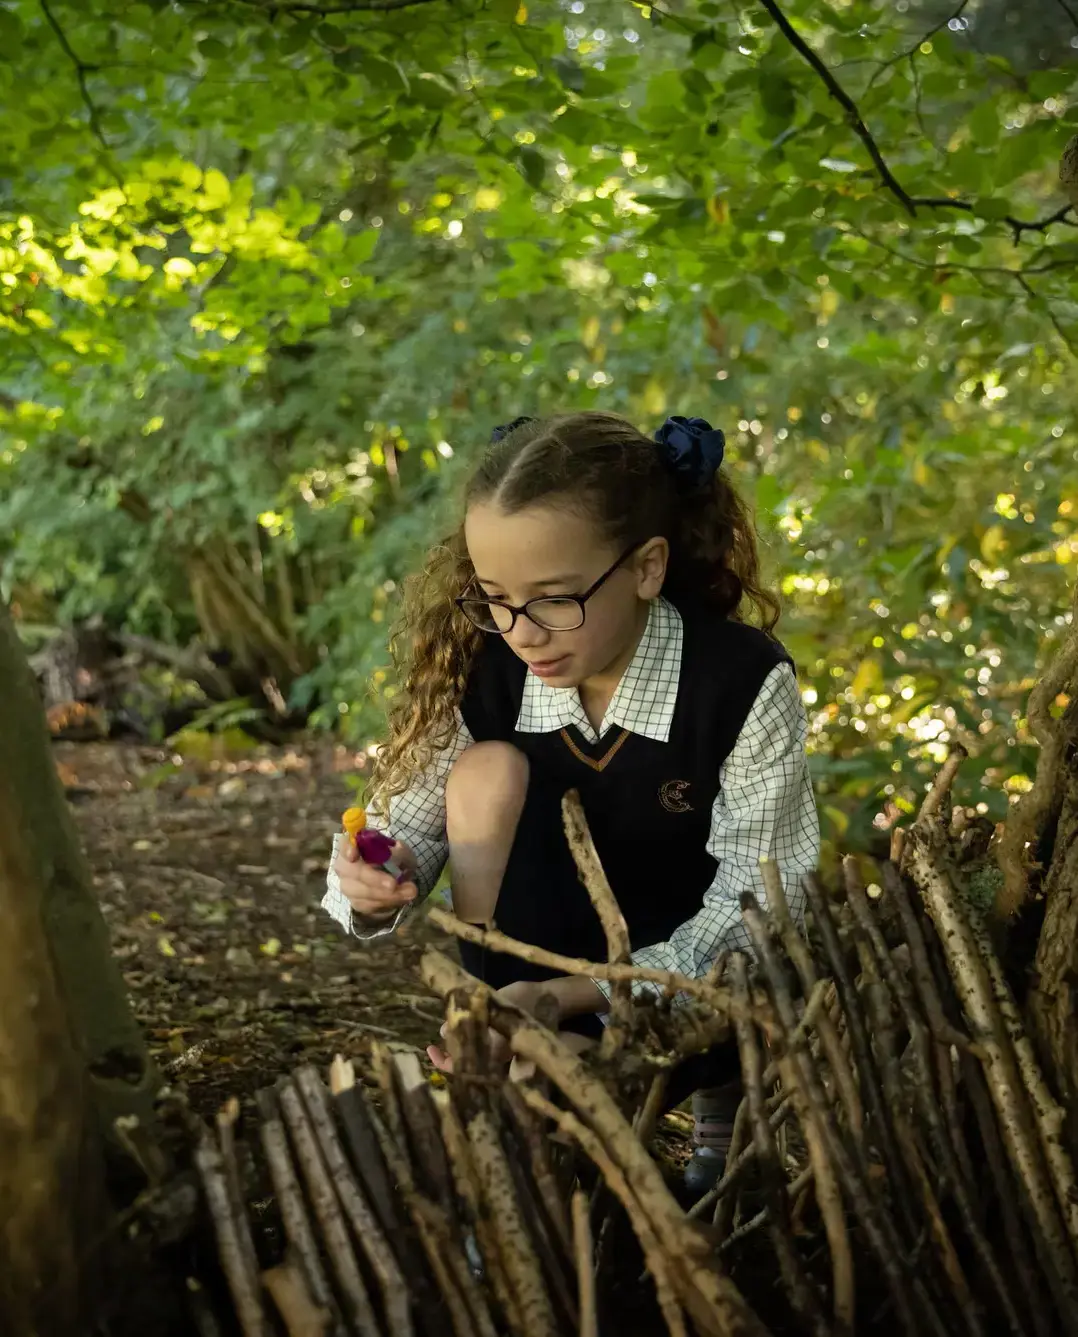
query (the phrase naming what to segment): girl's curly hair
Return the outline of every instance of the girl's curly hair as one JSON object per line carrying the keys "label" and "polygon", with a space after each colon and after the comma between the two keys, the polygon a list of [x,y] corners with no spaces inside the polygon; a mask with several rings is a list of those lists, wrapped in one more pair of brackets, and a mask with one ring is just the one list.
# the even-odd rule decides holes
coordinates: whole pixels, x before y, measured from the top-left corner
{"label": "girl's curly hair", "polygon": [[[655,443],[618,415],[582,411],[542,420],[524,420],[490,446],[469,481],[464,503],[492,502],[509,514],[540,504],[571,509],[591,517],[615,549],[622,550],[653,537],[666,537],[671,548],[663,595],[674,601],[706,602],[723,617],[755,621],[771,634],[779,617],[778,599],[761,584],[755,527],[747,510],[723,471],[688,495],[678,484]],[[462,525],[430,551],[421,572],[405,582],[402,608],[390,642],[398,686],[389,708],[389,738],[377,755],[371,786],[372,800],[384,811],[390,798],[403,792],[451,740],[457,727],[457,709],[482,635],[454,604],[476,575],[467,553]]]}

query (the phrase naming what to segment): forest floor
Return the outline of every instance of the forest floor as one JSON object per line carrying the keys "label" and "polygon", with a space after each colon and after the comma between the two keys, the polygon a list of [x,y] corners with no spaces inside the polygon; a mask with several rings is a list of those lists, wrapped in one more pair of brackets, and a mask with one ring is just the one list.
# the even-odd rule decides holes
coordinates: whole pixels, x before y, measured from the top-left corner
{"label": "forest floor", "polygon": [[283,748],[254,747],[238,754],[216,753],[209,739],[201,755],[181,757],[167,749],[111,743],[56,743],[53,751],[78,823],[95,884],[133,1005],[157,1061],[172,1085],[184,1088],[196,1112],[208,1118],[232,1094],[244,1099],[301,1063],[327,1064],[338,1051],[361,1060],[372,1039],[420,1051],[437,1036],[441,1006],[420,983],[415,967],[426,943],[439,936],[424,920],[411,935],[362,944],[350,939],[320,908],[331,836],[354,792],[346,780],[361,759],[339,745],[312,743]]}
{"label": "forest floor", "polygon": [[[419,1052],[426,1066],[425,1046],[435,1040],[441,1020],[440,1001],[421,984],[416,964],[431,941],[452,953],[456,948],[422,918],[406,933],[364,944],[349,939],[320,907],[331,837],[355,792],[349,780],[363,764],[363,756],[330,741],[316,740],[279,748],[258,746],[230,752],[206,738],[203,746],[184,751],[115,743],[54,743],[54,757],[74,811],[97,890],[136,1015],[168,1083],[185,1092],[195,1112],[209,1119],[231,1095],[249,1103],[256,1091],[305,1062],[324,1067],[338,1052],[348,1055],[364,1070],[372,1041]],[[675,1164],[685,1156],[688,1118],[678,1111],[664,1119],[659,1138],[664,1162]]]}

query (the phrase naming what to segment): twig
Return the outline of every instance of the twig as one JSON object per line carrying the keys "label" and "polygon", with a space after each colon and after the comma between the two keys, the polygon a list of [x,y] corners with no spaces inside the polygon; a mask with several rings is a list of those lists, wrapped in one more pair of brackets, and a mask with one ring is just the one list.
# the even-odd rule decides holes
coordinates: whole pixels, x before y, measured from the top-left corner
{"label": "twig", "polygon": [[[1005,919],[1014,916],[1030,895],[1029,877],[1037,869],[1035,851],[1041,835],[1060,800],[1060,788],[1057,781],[1063,746],[1063,733],[1049,713],[1051,706],[1062,691],[1070,694],[1078,669],[1078,625],[1073,625],[1050,667],[1031,692],[1027,709],[1030,728],[1041,747],[1033,786],[1010,811],[997,852],[997,860],[1004,877],[1004,885],[996,899],[996,912]],[[1072,622],[1078,595],[1072,606]]]}
{"label": "twig", "polygon": [[650,1146],[658,1122],[669,1081],[670,1073],[669,1069],[661,1069],[653,1078],[644,1102],[634,1120],[634,1130],[643,1146]]}
{"label": "twig", "polygon": [[[670,1337],[688,1337],[671,1265],[675,1260],[654,1228],[648,1214],[634,1194],[631,1180],[610,1155],[607,1147],[572,1111],[560,1109],[536,1091],[523,1087],[522,1095],[527,1104],[550,1120],[563,1133],[577,1142],[601,1172],[607,1184],[621,1202],[637,1235],[651,1276]],[[586,1201],[583,1215],[588,1216]]]}
{"label": "twig", "polygon": [[[968,1054],[962,1057],[966,1088],[978,1126],[990,1176],[1001,1212],[1008,1254],[1013,1261],[1021,1291],[1026,1296],[1036,1295],[1040,1284],[1036,1278],[1036,1267],[1030,1252],[1028,1235],[1024,1229],[1015,1196],[1014,1178],[1003,1147],[993,1112],[992,1102],[981,1066]],[[1030,1304],[1027,1309],[1038,1337],[1050,1337],[1051,1322],[1043,1305]]]}
{"label": "twig", "polygon": [[[911,1203],[906,1214],[913,1230],[912,1241],[918,1241],[926,1235],[935,1245],[945,1284],[938,1285],[932,1271],[932,1257],[928,1256],[922,1269],[926,1284],[937,1294],[939,1307],[949,1313],[944,1325],[950,1331],[954,1322],[948,1302],[954,1300],[958,1318],[972,1337],[984,1337],[982,1314],[972,1295],[910,1124],[906,1087],[899,1069],[893,1001],[887,985],[881,977],[871,945],[859,921],[855,929],[855,942],[861,965],[862,985],[883,1081],[884,1096],[892,1116],[895,1138],[906,1173],[905,1185],[919,1198],[924,1220],[918,1218]],[[846,859],[847,888],[857,880],[855,860]]]}
{"label": "twig", "polygon": [[303,1100],[326,1166],[332,1178],[340,1203],[381,1290],[383,1311],[389,1337],[413,1337],[413,1326],[407,1286],[393,1250],[368,1202],[362,1193],[345,1155],[333,1122],[328,1093],[314,1068],[306,1065],[293,1074],[293,1080]]}
{"label": "twig", "polygon": [[389,1175],[376,1125],[376,1116],[368,1105],[361,1086],[357,1083],[353,1064],[338,1054],[330,1067],[330,1088],[353,1166],[388,1238],[395,1242],[398,1261],[406,1277],[407,1289],[428,1337],[448,1337],[450,1330],[446,1314],[432,1290],[432,1279],[407,1213],[400,1210],[398,1192]]}
{"label": "twig", "polygon": [[746,1337],[764,1337],[762,1326],[734,1284],[711,1267],[706,1243],[684,1216],[663,1180],[661,1171],[638,1140],[607,1087],[568,1046],[519,1008],[509,1005],[485,985],[472,979],[444,954],[428,948],[420,964],[425,983],[444,995],[458,988],[472,996],[486,998],[493,1027],[506,1036],[514,1053],[535,1063],[538,1069],[566,1095],[598,1136],[608,1155],[633,1185],[633,1193],[675,1262],[682,1282],[681,1293],[695,1323],[706,1332],[720,1334],[740,1324]]}
{"label": "twig", "polygon": [[[908,1187],[896,1141],[890,1111],[881,1094],[880,1077],[858,995],[848,968],[827,896],[815,877],[809,875],[802,880],[812,908],[817,929],[829,960],[846,1021],[854,1059],[861,1076],[861,1089],[869,1108],[871,1122],[896,1193],[905,1211],[908,1206],[903,1188]],[[853,1145],[863,1174],[867,1164],[858,1141]]]}
{"label": "twig", "polygon": [[[766,1114],[762,1072],[763,1066],[756,1030],[751,1022],[739,1018],[735,1026],[757,1160],[769,1202],[767,1214],[773,1244],[788,1297],[796,1314],[818,1337],[830,1337],[830,1327],[826,1322],[812,1281],[804,1269],[789,1224],[789,1203],[771,1127]],[[745,956],[738,954],[732,958],[730,966],[735,994],[747,999],[748,980]]]}
{"label": "twig", "polygon": [[351,1320],[361,1332],[381,1333],[381,1328],[377,1320],[351,1245],[347,1226],[313,1131],[297,1089],[285,1078],[276,1087],[281,1110],[298,1159],[316,1220]]}
{"label": "twig", "polygon": [[[884,975],[891,993],[899,1003],[909,1036],[918,1079],[912,1086],[917,1109],[928,1129],[937,1160],[950,1184],[963,1226],[997,1301],[999,1313],[1016,1337],[1022,1337],[1024,1326],[990,1245],[979,1225],[972,1200],[972,1182],[966,1180],[958,1153],[943,1123],[933,1092],[931,1045],[927,1029],[918,1011],[909,983],[897,969],[872,911],[855,862],[849,859],[845,860],[847,899]],[[949,1254],[957,1280],[965,1284],[957,1263]],[[973,1297],[962,1304],[963,1312],[974,1313]],[[948,1248],[950,1243],[941,1239],[941,1247]],[[952,1131],[960,1137],[960,1131],[955,1127]]]}
{"label": "twig", "polygon": [[406,1132],[388,1053],[377,1045],[372,1053],[385,1104],[389,1128],[382,1143],[382,1150],[391,1174],[409,1211],[449,1314],[455,1337],[498,1337],[486,1297],[473,1275],[463,1251],[459,1226],[440,1205],[428,1199],[419,1191],[407,1151]]}
{"label": "twig", "polygon": [[[770,1220],[769,1208],[765,1208],[725,1236],[718,1245],[719,1255],[726,1254],[746,1237],[754,1232]],[[813,1181],[813,1172],[811,1166],[801,1171],[785,1188],[785,1194],[792,1199]],[[825,1330],[829,1335],[834,1331],[829,1327]]]}
{"label": "twig", "polygon": [[330,1311],[315,1301],[308,1290],[304,1274],[294,1265],[287,1262],[264,1271],[261,1278],[285,1324],[289,1337],[323,1337],[331,1320]]}
{"label": "twig", "polygon": [[[608,961],[611,966],[631,963],[631,951],[627,925],[598,856],[578,792],[572,789],[562,799],[562,812],[565,831],[573,858],[606,937]],[[628,1041],[632,1025],[632,998],[631,983],[625,979],[612,981],[609,1019],[602,1038],[602,1052],[606,1058],[618,1051]]]}
{"label": "twig", "polygon": [[[744,1098],[739,1105],[735,1117],[729,1152],[724,1172],[719,1182],[691,1207],[687,1215],[691,1219],[701,1215],[714,1203],[729,1199],[732,1188],[738,1183],[757,1156],[757,1148],[752,1142],[752,1124],[749,1114],[749,1107]],[[769,1115],[769,1122],[773,1132],[777,1132],[794,1114],[794,1108],[790,1100],[785,1097]],[[778,1064],[770,1064],[763,1077],[766,1084],[770,1072],[778,1072]],[[721,1227],[721,1220],[716,1214],[715,1225]],[[719,1234],[726,1233],[720,1228]],[[726,1230],[730,1226],[727,1219]]]}
{"label": "twig", "polygon": [[1062,1313],[1078,1312],[1078,1282],[1073,1254],[1059,1215],[1054,1188],[1047,1173],[1027,1097],[1021,1087],[1016,1056],[1008,1038],[981,955],[957,893],[948,876],[934,866],[924,832],[915,828],[906,845],[910,868],[936,928],[961,1004],[983,1049],[985,1073],[1010,1159],[1022,1184],[1031,1226],[1051,1267],[1047,1270],[1059,1287],[1056,1297]]}
{"label": "twig", "polygon": [[87,76],[97,68],[82,61],[73,49],[63,29],[53,13],[48,0],[39,0],[40,7],[59,44],[75,69],[82,100],[86,108],[91,131],[103,149],[105,166],[123,191],[124,187],[123,178],[114,164],[111,147],[101,125],[100,115],[89,91]]}
{"label": "twig", "polygon": [[579,1318],[578,1337],[599,1337],[594,1269],[593,1244],[589,1217],[587,1196],[578,1190],[573,1194],[571,1206],[574,1248],[578,1286],[578,1300]]}
{"label": "twig", "polygon": [[[336,1308],[319,1253],[318,1245],[309,1221],[300,1185],[296,1176],[274,1094],[271,1090],[260,1090],[256,1098],[260,1116],[260,1137],[287,1240],[302,1266],[308,1291],[316,1304],[333,1312]],[[343,1332],[338,1315],[334,1331],[340,1336]]]}
{"label": "twig", "polygon": [[942,18],[910,47],[901,51],[893,57],[881,63],[868,82],[866,91],[871,89],[886,70],[907,59],[912,62],[921,47],[954,21],[960,18],[969,4],[971,0],[962,0],[953,12]]}
{"label": "twig", "polygon": [[195,1164],[201,1178],[214,1225],[220,1259],[236,1309],[236,1314],[244,1337],[271,1337],[272,1331],[261,1301],[261,1285],[257,1271],[252,1271],[243,1245],[240,1226],[236,1219],[221,1153],[207,1129],[202,1135],[194,1154]]}
{"label": "twig", "polygon": [[[864,145],[884,187],[891,192],[910,216],[916,216],[917,208],[948,208],[976,214],[976,205],[959,199],[911,196],[893,174],[865,123],[856,104],[812,47],[799,35],[776,0],[761,0],[761,4],[793,47],[811,67],[824,84],[832,98],[842,107],[849,125]],[[1065,221],[1070,205],[1043,220],[1024,220],[1008,215],[1003,220],[1014,230],[1016,242],[1026,230],[1043,232],[1054,223]]]}
{"label": "twig", "polygon": [[707,1003],[718,1012],[727,1012],[733,1005],[730,989],[677,973],[623,964],[605,964],[561,955],[516,940],[496,929],[484,929],[460,920],[450,912],[436,906],[427,911],[429,920],[444,931],[471,943],[570,975],[615,981],[656,983],[669,994],[686,993]]}
{"label": "twig", "polygon": [[[793,922],[778,866],[772,859],[762,859],[760,869],[772,919],[778,931],[784,948],[798,975],[804,995],[810,1001],[818,983],[817,973],[807,944]],[[857,1087],[844,1056],[836,1029],[827,1012],[821,1010],[816,1021],[816,1027],[851,1129],[855,1135],[860,1135],[863,1122],[863,1111]]]}
{"label": "twig", "polygon": [[[859,1146],[852,1154],[829,1115],[827,1097],[811,1050],[803,1049],[780,1060],[780,1072],[798,1103],[803,1125],[811,1118],[826,1160],[833,1162],[884,1276],[902,1331],[909,1337],[919,1337],[926,1319],[938,1330],[938,1321],[921,1283],[911,1271],[902,1242],[889,1216],[882,1211],[868,1180]],[[797,1017],[771,939],[754,898],[748,893],[742,899],[743,914],[758,958],[774,998],[778,1022],[787,1035],[795,1029]],[[776,1052],[786,1053],[780,1033],[772,1036]],[[811,879],[805,878],[806,891]]]}

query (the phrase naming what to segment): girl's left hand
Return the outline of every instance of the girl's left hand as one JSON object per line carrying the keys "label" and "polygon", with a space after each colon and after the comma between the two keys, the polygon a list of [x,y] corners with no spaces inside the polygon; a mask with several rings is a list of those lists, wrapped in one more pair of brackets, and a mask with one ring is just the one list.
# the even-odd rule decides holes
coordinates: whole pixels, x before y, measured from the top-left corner
{"label": "girl's left hand", "polygon": [[[533,1013],[542,994],[551,992],[543,983],[528,981],[517,981],[497,991],[496,997],[529,1013]],[[489,1033],[492,1060],[498,1064],[510,1063],[510,1079],[531,1076],[532,1065],[512,1056],[506,1039],[492,1028]],[[438,1071],[449,1073],[453,1070],[452,1060],[448,1053],[439,1046],[432,1045],[427,1048],[427,1056]],[[443,1039],[447,1035],[448,1023],[444,1023],[439,1031]]]}

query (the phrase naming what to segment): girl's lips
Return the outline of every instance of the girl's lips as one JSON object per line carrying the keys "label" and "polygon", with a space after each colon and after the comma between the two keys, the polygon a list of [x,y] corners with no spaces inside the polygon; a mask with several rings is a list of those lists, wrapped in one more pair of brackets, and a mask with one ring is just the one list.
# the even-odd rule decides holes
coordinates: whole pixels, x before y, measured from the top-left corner
{"label": "girl's lips", "polygon": [[565,665],[569,656],[562,656],[558,658],[545,661],[537,661],[529,663],[529,670],[541,678],[556,676]]}

